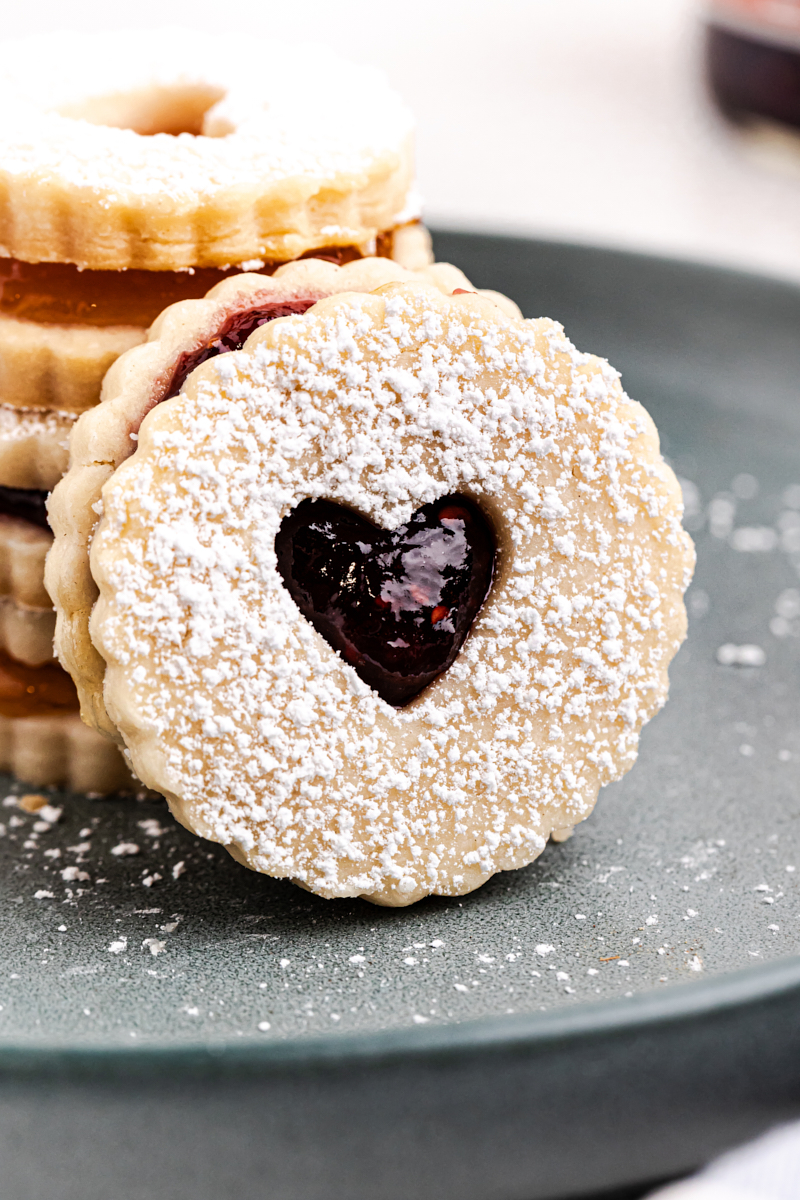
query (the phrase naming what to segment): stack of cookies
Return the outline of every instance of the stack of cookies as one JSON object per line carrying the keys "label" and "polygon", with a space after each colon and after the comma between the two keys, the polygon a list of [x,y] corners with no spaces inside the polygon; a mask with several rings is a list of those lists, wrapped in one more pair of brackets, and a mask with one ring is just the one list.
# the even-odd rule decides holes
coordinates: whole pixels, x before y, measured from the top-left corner
{"label": "stack of cookies", "polygon": [[220,43],[185,32],[22,44],[6,52],[0,86],[0,575],[1,583],[0,764],[28,781],[102,792],[136,778],[165,796],[176,818],[255,870],[288,878],[325,897],[360,896],[389,906],[472,891],[497,871],[525,865],[590,813],[601,787],[633,765],[641,727],[667,698],[667,668],[686,631],[682,598],[693,563],[676,479],[661,457],[654,425],[606,362],[579,353],[552,320],[525,320],[507,297],[474,289],[457,267],[433,262],[414,196],[410,113],[375,71],[345,65],[323,50]]}
{"label": "stack of cookies", "polygon": [[[217,40],[185,32],[44,38],[7,46],[0,84],[0,749],[0,767],[32,783],[103,792],[131,781],[118,750],[80,720],[77,691],[54,657],[55,612],[44,584],[44,560],[52,540],[44,503],[68,466],[70,434],[78,416],[99,403],[104,375],[121,353],[143,342],[154,319],[174,302],[205,295],[215,285],[254,270],[269,278],[284,262],[308,257],[339,265],[373,256],[419,268],[430,263],[429,237],[419,220],[413,189],[410,113],[374,71],[350,67],[318,50],[252,46],[250,68],[242,66],[240,48],[226,58]],[[298,115],[295,92],[301,77],[307,103]],[[398,275],[366,278],[368,289]],[[81,587],[71,601],[86,604]],[[61,657],[70,660],[69,635]]]}

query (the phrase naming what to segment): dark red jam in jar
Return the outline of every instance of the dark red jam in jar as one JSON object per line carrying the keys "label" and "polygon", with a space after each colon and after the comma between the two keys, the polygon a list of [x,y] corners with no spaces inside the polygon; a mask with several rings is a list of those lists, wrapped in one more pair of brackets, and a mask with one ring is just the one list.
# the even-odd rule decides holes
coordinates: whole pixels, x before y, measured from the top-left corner
{"label": "dark red jam in jar", "polygon": [[800,0],[713,0],[708,7],[706,38],[706,61],[708,82],[713,97],[720,109],[730,120],[742,125],[765,121],[800,129]]}

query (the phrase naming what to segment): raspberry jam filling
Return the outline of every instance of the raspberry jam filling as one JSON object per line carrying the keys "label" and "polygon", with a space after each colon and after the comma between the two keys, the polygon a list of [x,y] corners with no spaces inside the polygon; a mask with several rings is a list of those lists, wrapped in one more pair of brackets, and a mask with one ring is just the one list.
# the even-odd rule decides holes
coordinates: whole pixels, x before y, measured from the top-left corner
{"label": "raspberry jam filling", "polygon": [[9,718],[57,715],[79,711],[79,702],[74,683],[66,671],[56,664],[33,667],[22,664],[0,651],[0,715]]}
{"label": "raspberry jam filling", "polygon": [[177,395],[189,374],[202,363],[220,354],[240,349],[252,333],[261,326],[280,317],[303,314],[316,303],[318,296],[283,303],[262,306],[235,313],[222,325],[215,338],[196,350],[184,353],[178,360],[165,399]]}
{"label": "raspberry jam filling", "polygon": [[31,489],[20,489],[0,486],[0,514],[24,520],[44,529],[49,529],[46,510],[47,491]]}
{"label": "raspberry jam filling", "polygon": [[387,703],[402,708],[453,664],[492,584],[496,551],[493,532],[477,504],[465,497],[452,494],[419,509],[407,524],[392,531],[381,530],[352,510],[327,500],[304,500],[282,521],[275,542],[279,571],[285,585],[303,615],[325,639]]}
{"label": "raspberry jam filling", "polygon": [[[0,314],[37,322],[102,326],[130,325],[146,327],[169,305],[184,299],[202,298],[214,286],[223,280],[241,273],[241,268],[197,268],[191,271],[105,270],[82,270],[70,263],[29,263],[10,258],[0,258]],[[365,257],[357,246],[331,246],[307,252],[300,259],[315,258],[341,265]],[[377,236],[375,250],[376,257],[391,258],[394,234],[391,230]],[[285,262],[267,262],[255,273],[271,275]]]}

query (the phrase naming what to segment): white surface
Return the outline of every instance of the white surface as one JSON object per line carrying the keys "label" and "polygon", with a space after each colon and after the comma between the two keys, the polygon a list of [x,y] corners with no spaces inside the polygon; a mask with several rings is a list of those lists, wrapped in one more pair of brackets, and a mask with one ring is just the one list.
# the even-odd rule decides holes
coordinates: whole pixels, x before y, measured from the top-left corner
{"label": "white surface", "polygon": [[654,1193],[649,1200],[797,1200],[800,1195],[800,1122],[778,1128],[747,1145],[723,1156],[693,1178]]}
{"label": "white surface", "polygon": [[180,23],[214,28],[234,16],[241,31],[326,42],[353,58],[382,64],[417,112],[420,181],[430,222],[465,228],[504,229],[651,249],[761,269],[800,278],[800,170],[769,169],[743,154],[737,138],[726,133],[705,102],[700,81],[699,0],[411,0],[390,4],[377,0],[239,0],[233,8],[211,0],[141,0],[135,5],[109,5],[107,0],[75,0],[75,4],[42,0],[38,4],[5,6],[4,35],[13,36],[48,28],[109,28]]}

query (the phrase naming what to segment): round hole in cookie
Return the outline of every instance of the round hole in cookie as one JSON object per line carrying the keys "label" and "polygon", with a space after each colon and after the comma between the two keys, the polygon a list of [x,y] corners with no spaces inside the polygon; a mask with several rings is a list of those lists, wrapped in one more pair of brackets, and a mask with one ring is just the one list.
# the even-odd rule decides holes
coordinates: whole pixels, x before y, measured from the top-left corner
{"label": "round hole in cookie", "polygon": [[195,136],[223,136],[232,130],[218,122],[207,131],[204,127],[204,120],[210,109],[224,97],[225,90],[216,86],[197,82],[171,85],[151,86],[136,90],[91,97],[74,104],[62,106],[58,111],[61,116],[86,121],[92,124],[131,130],[143,136],[189,134]]}

